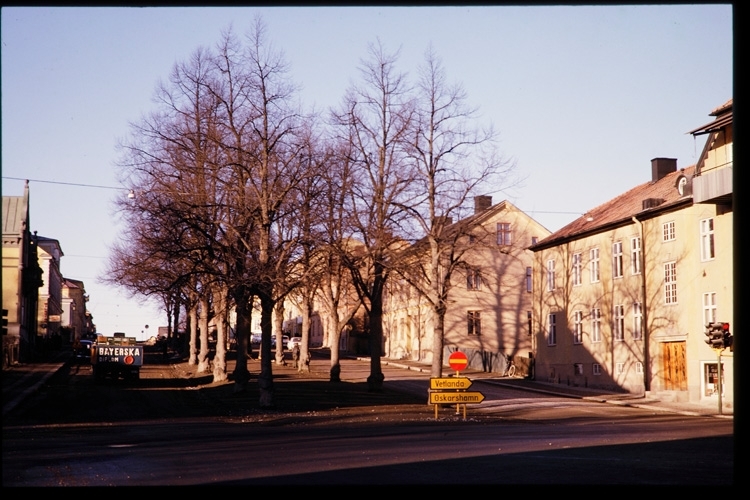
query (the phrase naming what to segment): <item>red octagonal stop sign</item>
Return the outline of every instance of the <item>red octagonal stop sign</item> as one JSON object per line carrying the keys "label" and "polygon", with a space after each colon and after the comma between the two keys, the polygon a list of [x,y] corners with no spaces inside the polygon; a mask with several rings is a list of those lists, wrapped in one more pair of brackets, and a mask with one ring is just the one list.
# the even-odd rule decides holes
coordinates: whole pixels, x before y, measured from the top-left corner
{"label": "red octagonal stop sign", "polygon": [[468,358],[463,352],[459,351],[454,351],[449,357],[449,363],[450,367],[458,372],[463,370],[467,367],[468,363]]}

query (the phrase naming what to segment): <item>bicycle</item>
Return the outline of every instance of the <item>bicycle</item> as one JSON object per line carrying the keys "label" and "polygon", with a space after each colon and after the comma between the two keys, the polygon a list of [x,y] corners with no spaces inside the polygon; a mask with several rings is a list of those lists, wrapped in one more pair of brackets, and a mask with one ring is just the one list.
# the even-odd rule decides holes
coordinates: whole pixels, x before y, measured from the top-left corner
{"label": "bicycle", "polygon": [[506,369],[504,376],[510,377],[514,377],[516,372],[516,367],[513,359],[512,356],[508,356],[507,362]]}

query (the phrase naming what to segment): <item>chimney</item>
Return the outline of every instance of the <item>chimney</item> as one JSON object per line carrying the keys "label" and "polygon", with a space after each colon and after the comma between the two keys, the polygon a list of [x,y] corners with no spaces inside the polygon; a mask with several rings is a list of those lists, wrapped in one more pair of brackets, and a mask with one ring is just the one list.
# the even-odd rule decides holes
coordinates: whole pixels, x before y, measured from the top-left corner
{"label": "chimney", "polygon": [[655,158],[651,160],[652,168],[652,182],[655,182],[661,179],[667,175],[677,170],[677,160],[669,158]]}
{"label": "chimney", "polygon": [[486,195],[482,195],[476,196],[474,198],[475,209],[473,213],[478,214],[486,210],[492,206],[492,196]]}

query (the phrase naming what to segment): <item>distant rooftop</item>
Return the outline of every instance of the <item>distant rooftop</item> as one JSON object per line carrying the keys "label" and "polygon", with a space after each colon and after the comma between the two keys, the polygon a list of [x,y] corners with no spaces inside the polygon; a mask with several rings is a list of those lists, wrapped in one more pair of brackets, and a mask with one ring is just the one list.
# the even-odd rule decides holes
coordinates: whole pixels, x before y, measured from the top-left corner
{"label": "distant rooftop", "polygon": [[599,232],[620,224],[630,223],[633,216],[643,216],[653,212],[659,212],[673,205],[689,200],[690,196],[681,196],[677,189],[677,180],[682,175],[689,177],[693,175],[696,166],[692,165],[667,174],[657,180],[644,183],[590,210],[585,214],[531,247],[532,251],[554,246],[564,241],[574,239]]}

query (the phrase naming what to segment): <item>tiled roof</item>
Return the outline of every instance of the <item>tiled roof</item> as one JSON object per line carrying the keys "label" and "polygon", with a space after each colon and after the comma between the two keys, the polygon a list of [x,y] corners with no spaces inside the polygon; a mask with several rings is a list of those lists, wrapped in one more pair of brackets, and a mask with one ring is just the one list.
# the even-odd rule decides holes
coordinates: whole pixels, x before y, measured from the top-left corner
{"label": "tiled roof", "polygon": [[[621,222],[627,222],[634,216],[648,213],[659,212],[681,200],[689,199],[689,196],[680,196],[676,188],[677,178],[682,174],[689,178],[694,174],[695,165],[668,174],[657,181],[644,183],[589,211],[585,214],[531,247],[532,250],[540,250],[570,239],[575,239],[586,234],[595,233]],[[664,200],[659,205],[651,208],[643,209],[643,202],[647,199],[659,199]]]}
{"label": "tiled roof", "polygon": [[81,281],[68,278],[63,278],[63,286],[65,286],[72,289],[78,288],[82,288],[83,286],[83,282]]}
{"label": "tiled roof", "polygon": [[715,117],[714,120],[690,131],[688,133],[695,135],[705,134],[719,129],[733,122],[733,99],[729,99],[726,103],[714,109],[709,115]]}
{"label": "tiled roof", "polygon": [[3,235],[12,235],[19,236],[22,231],[28,231],[29,222],[28,203],[29,195],[28,180],[24,187],[24,194],[21,196],[3,196],[2,205],[2,225]]}
{"label": "tiled roof", "polygon": [[26,219],[26,201],[24,196],[3,196],[2,201],[2,230],[3,234],[19,235],[23,229],[23,223]]}
{"label": "tiled roof", "polygon": [[731,98],[722,105],[714,109],[710,114],[710,116],[717,116],[727,110],[733,107],[733,98]]}
{"label": "tiled roof", "polygon": [[[506,200],[505,200],[474,213],[460,220],[446,224],[440,237],[444,240],[448,241],[458,236],[466,234],[473,228],[481,225],[488,219],[500,212],[507,209],[513,209],[521,211]],[[429,238],[425,236],[415,242],[410,249],[411,252],[422,252],[429,244]]]}

